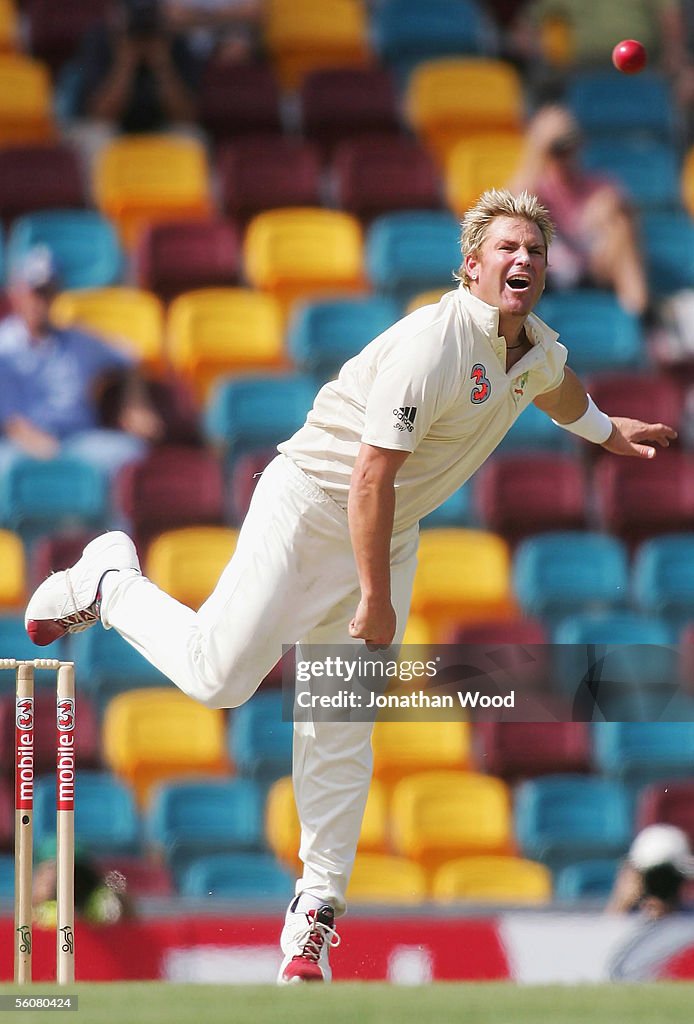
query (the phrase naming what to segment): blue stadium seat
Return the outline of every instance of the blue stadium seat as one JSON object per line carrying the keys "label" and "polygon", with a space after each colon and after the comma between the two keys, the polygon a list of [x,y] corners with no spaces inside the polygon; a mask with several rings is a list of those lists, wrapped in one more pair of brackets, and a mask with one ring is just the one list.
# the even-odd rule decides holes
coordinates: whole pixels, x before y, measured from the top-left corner
{"label": "blue stadium seat", "polygon": [[263,846],[263,807],[260,787],[252,780],[238,778],[198,779],[161,784],[154,793],[146,823],[149,842],[162,851],[177,883],[193,857],[208,853],[257,850]]}
{"label": "blue stadium seat", "polygon": [[8,239],[7,254],[9,268],[37,243],[47,245],[53,252],[60,269],[62,288],[69,289],[103,287],[119,283],[123,275],[124,258],[115,227],[105,216],[93,210],[48,210],[25,215],[14,222]]}
{"label": "blue stadium seat", "polygon": [[657,536],[643,543],[637,550],[633,562],[632,585],[633,595],[640,608],[647,613],[665,616],[674,624],[681,624],[694,618],[694,533]]}
{"label": "blue stadium seat", "polygon": [[460,266],[460,224],[452,213],[441,211],[404,211],[384,215],[375,219],[368,230],[366,237],[365,258],[368,275],[376,291],[391,295],[403,302],[418,292],[448,285],[452,289],[457,286],[452,273]]}
{"label": "blue stadium seat", "polygon": [[19,457],[0,476],[0,524],[8,526],[24,536],[54,531],[60,527],[98,525],[104,525],[109,506],[109,495],[106,475],[97,468],[76,458],[58,457],[48,460]]}
{"label": "blue stadium seat", "polygon": [[[75,839],[86,851],[94,855],[118,853],[136,854],[141,851],[141,825],[132,791],[114,776],[106,772],[79,770],[76,775],[75,796]],[[38,778],[35,789],[34,820],[34,834],[36,846],[55,835],[56,795],[55,775],[52,773]]]}
{"label": "blue stadium seat", "polygon": [[641,366],[645,360],[645,343],[638,317],[625,311],[620,305],[612,292],[587,288],[555,293],[543,297],[537,308],[538,315],[560,334],[560,339],[569,349],[569,365],[580,374],[619,370]]}
{"label": "blue stadium seat", "polygon": [[283,692],[275,690],[257,693],[245,704],[234,710],[229,719],[228,734],[228,752],[238,770],[239,774],[264,781],[268,781],[291,773],[292,760],[293,722],[282,718]]}
{"label": "blue stadium seat", "polygon": [[514,813],[516,837],[523,855],[543,862],[555,870],[579,859],[587,858],[620,856],[627,850],[632,834],[632,821],[628,791],[619,781],[604,778],[568,775],[551,775],[522,783],[517,789]]}
{"label": "blue stadium seat", "polygon": [[70,637],[70,656],[79,664],[80,684],[93,698],[99,711],[103,712],[108,701],[117,694],[127,690],[148,687],[172,686],[164,676],[114,630],[91,629]]}
{"label": "blue stadium seat", "polygon": [[477,525],[478,520],[473,504],[472,488],[469,484],[465,484],[457,490],[440,506],[420,521],[420,528],[471,527]]}
{"label": "blue stadium seat", "polygon": [[9,853],[0,853],[0,903],[5,902],[9,903],[14,897],[14,855]]}
{"label": "blue stadium seat", "polygon": [[458,0],[453,4],[448,0],[384,0],[375,7],[372,19],[372,25],[375,47],[384,64],[394,71],[401,82],[418,62],[439,57],[495,53],[496,39],[490,23],[483,13],[482,5],[471,0]]}
{"label": "blue stadium seat", "polygon": [[630,138],[620,139],[617,145],[612,137],[589,140],[585,150],[584,163],[589,170],[603,172],[610,175],[618,182],[635,205],[641,209],[680,209],[680,165],[676,148],[665,143],[641,138]]}
{"label": "blue stadium seat", "polygon": [[396,322],[401,315],[400,306],[393,299],[383,296],[369,296],[350,299],[323,300],[305,303],[300,306],[290,325],[287,342],[290,355],[300,371],[312,374],[322,382],[336,375],[343,363],[357,354],[372,340]]}
{"label": "blue stadium seat", "polygon": [[317,387],[309,377],[288,375],[241,377],[221,380],[214,388],[204,413],[204,425],[208,439],[225,447],[228,465],[232,463],[239,454],[263,447],[268,447],[288,438],[302,425],[315,397]]}
{"label": "blue stadium seat", "polygon": [[284,903],[293,896],[294,879],[288,870],[278,863],[272,854],[254,853],[217,853],[194,858],[182,874],[179,887],[180,895],[193,898],[216,898],[256,901],[271,898]]}
{"label": "blue stadium seat", "polygon": [[694,287],[694,222],[689,214],[683,211],[676,212],[664,210],[645,212],[642,217],[641,230],[641,238],[645,256],[649,284],[658,297]]}
{"label": "blue stadium seat", "polygon": [[575,73],[567,89],[566,102],[588,137],[608,136],[612,144],[619,144],[625,135],[671,142],[676,141],[676,108],[668,82],[662,75],[652,72],[628,76],[611,69],[606,71],[584,70]]}
{"label": "blue stadium seat", "polygon": [[516,550],[513,565],[513,575],[516,596],[524,613],[556,622],[565,615],[583,610],[600,610],[624,604],[627,598],[628,578],[627,552],[623,544],[614,538],[589,531],[559,531],[539,534],[522,542]]}
{"label": "blue stadium seat", "polygon": [[595,722],[592,727],[593,731],[594,763],[601,773],[639,787],[660,779],[691,778],[694,773],[694,722],[611,721],[607,722]]}
{"label": "blue stadium seat", "polygon": [[[23,615],[1,615],[0,620],[0,657],[13,657],[19,660],[34,660],[37,656],[37,649],[26,632]],[[50,647],[50,657],[62,660],[66,659],[66,646],[65,639],[61,638]],[[36,686],[41,685],[43,681],[48,680],[49,685],[55,686],[55,672],[37,670],[35,674]],[[11,673],[1,673],[0,678],[0,693],[14,687],[14,680]]]}
{"label": "blue stadium seat", "polygon": [[574,903],[587,900],[604,902],[611,893],[621,863],[618,858],[597,858],[567,865],[558,871],[554,881],[554,896],[557,901]]}
{"label": "blue stadium seat", "polygon": [[567,452],[576,447],[576,438],[567,431],[556,426],[548,415],[537,408],[534,404],[530,404],[520,415],[495,451],[503,455],[546,451],[555,452]]}

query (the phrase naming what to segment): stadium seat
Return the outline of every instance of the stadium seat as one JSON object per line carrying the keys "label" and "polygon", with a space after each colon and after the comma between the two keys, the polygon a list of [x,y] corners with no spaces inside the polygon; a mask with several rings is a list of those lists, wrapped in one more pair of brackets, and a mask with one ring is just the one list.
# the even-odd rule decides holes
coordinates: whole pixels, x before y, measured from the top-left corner
{"label": "stadium seat", "polygon": [[595,900],[606,901],[612,891],[621,862],[618,858],[596,858],[575,863],[567,864],[556,873],[554,894],[556,901],[571,903],[587,900]]}
{"label": "stadium seat", "polygon": [[68,143],[40,143],[7,147],[0,150],[0,217],[7,228],[18,217],[41,210],[54,208],[78,208],[84,206],[86,201],[85,184],[77,153]]}
{"label": "stadium seat", "polygon": [[524,143],[521,134],[508,131],[462,138],[452,146],[447,156],[444,175],[445,191],[448,204],[455,213],[462,217],[486,189],[506,187],[512,178],[521,160]]}
{"label": "stadium seat", "polygon": [[287,207],[308,207],[321,205],[321,172],[319,151],[316,144],[277,134],[231,140],[220,146],[215,167],[219,177],[222,209],[244,227],[253,216],[265,210]]}
{"label": "stadium seat", "polygon": [[403,83],[416,64],[432,59],[450,56],[491,54],[495,47],[494,33],[490,22],[483,12],[481,4],[468,0],[461,0],[453,6],[446,0],[385,0],[375,8],[372,19],[372,28],[376,49],[383,63],[392,68]]}
{"label": "stadium seat", "polygon": [[120,693],[111,700],[105,710],[102,729],[104,761],[116,775],[132,787],[141,806],[147,804],[153,787],[178,776],[209,775],[223,775],[230,769],[225,745],[223,712],[205,707],[177,690],[162,688]]}
{"label": "stadium seat", "polygon": [[582,467],[577,459],[568,456],[539,453],[531,456],[497,456],[487,462],[475,476],[473,485],[475,505],[481,522],[486,529],[502,534],[509,542],[515,542],[528,535],[554,529],[577,529],[586,525],[588,493]]}
{"label": "stadium seat", "polygon": [[594,289],[581,288],[575,291],[559,292],[544,296],[537,307],[537,314],[557,331],[569,348],[569,362],[578,375],[615,370],[635,369],[645,364],[645,344],[638,317],[625,311],[619,304],[613,293]]}
{"label": "stadium seat", "polygon": [[144,224],[175,219],[199,219],[209,217],[212,211],[209,174],[204,145],[198,140],[164,134],[119,137],[108,142],[100,150],[96,160],[93,179],[93,191],[97,207],[116,224],[125,245],[131,250]]}
{"label": "stadium seat", "polygon": [[694,217],[694,145],[690,145],[685,153],[681,173],[681,180],[682,199],[686,210],[690,217]]}
{"label": "stadium seat", "polygon": [[506,722],[489,720],[475,723],[475,762],[479,769],[502,778],[511,783],[524,779],[547,774],[588,772],[591,767],[591,739],[587,724],[582,722]]}
{"label": "stadium seat", "polygon": [[[688,769],[687,777],[679,780],[672,776],[664,787],[662,780],[655,781],[639,790],[636,812],[636,823],[635,828],[637,832],[651,824],[662,823],[674,825],[684,830],[689,838],[690,844],[694,844],[694,781]],[[679,722],[676,734],[681,737],[683,731]],[[664,729],[663,723],[660,729]]]}
{"label": "stadium seat", "polygon": [[52,110],[52,87],[49,69],[43,62],[17,52],[13,53],[0,53],[0,145],[4,146],[52,141],[55,136],[55,127]]}
{"label": "stadium seat", "polygon": [[642,217],[641,236],[649,285],[657,297],[667,296],[683,289],[690,289],[694,287],[694,224],[692,217],[681,211],[656,210],[651,212],[646,211]]}
{"label": "stadium seat", "polygon": [[43,244],[50,248],[59,267],[62,287],[66,289],[101,288],[116,284],[121,280],[123,269],[123,257],[116,231],[109,220],[94,210],[45,210],[34,213],[28,213],[15,221],[8,239],[7,252],[8,265],[12,266],[33,246]]}
{"label": "stadium seat", "polygon": [[448,286],[429,289],[419,292],[411,297],[408,301],[405,310],[405,314],[408,314],[427,305],[438,305],[442,297],[453,287],[449,284]]}
{"label": "stadium seat", "polygon": [[252,901],[254,905],[259,901],[271,899],[284,903],[292,897],[294,889],[294,879],[287,869],[278,863],[272,855],[263,853],[231,852],[219,852],[195,857],[181,874],[178,891],[181,896],[198,899],[231,899]]}
{"label": "stadium seat", "polygon": [[686,622],[694,617],[694,533],[654,537],[639,546],[633,561],[632,585],[633,597],[644,612],[659,616],[665,616],[674,624]]}
{"label": "stadium seat", "polygon": [[145,561],[147,577],[178,600],[197,610],[212,592],[224,568],[234,552],[238,534],[236,530],[223,526],[191,526],[162,532],[150,544]]}
{"label": "stadium seat", "polygon": [[659,141],[641,138],[622,138],[616,146],[613,137],[591,139],[584,148],[584,161],[587,169],[608,174],[620,184],[626,194],[639,210],[656,209],[678,209],[681,201],[681,171],[676,146]]}
{"label": "stadium seat", "polygon": [[[55,771],[56,757],[55,727],[56,717],[55,671],[46,670],[45,675],[53,676],[47,686],[42,670],[35,670],[34,719],[35,732],[34,747],[34,769],[37,776]],[[101,756],[99,728],[96,709],[90,695],[86,693],[80,693],[78,702],[79,728],[76,732],[75,746],[76,760],[78,770],[100,767]],[[3,771],[9,776],[13,770],[13,761],[15,728],[15,705],[14,694],[9,689],[6,693],[0,691],[0,775]],[[2,623],[0,619],[0,651],[13,650],[13,656],[22,658],[21,651],[4,646]]]}
{"label": "stadium seat", "polygon": [[70,653],[78,665],[80,685],[94,702],[101,718],[112,697],[125,691],[148,688],[161,688],[171,686],[167,678],[119,635],[116,630],[92,629],[70,637]]}
{"label": "stadium seat", "polygon": [[[142,843],[141,824],[132,791],[128,785],[108,772],[80,770],[76,773],[75,790],[75,841],[88,853],[96,856],[102,854],[136,854],[140,852]],[[54,774],[50,773],[36,780],[34,798],[34,838],[35,848],[39,848],[44,841],[55,836],[56,795]]]}
{"label": "stadium seat", "polygon": [[515,685],[528,697],[541,696],[544,704],[547,695],[551,678],[551,664],[548,632],[542,623],[530,618],[505,619],[455,625],[445,638],[445,642],[458,647],[457,655],[461,658],[467,654],[478,659],[480,652],[492,659],[497,668],[513,676]]}
{"label": "stadium seat", "polygon": [[434,59],[420,63],[414,69],[406,87],[405,106],[409,122],[443,167],[453,147],[461,140],[501,132],[521,133],[523,125],[524,104],[522,83],[519,73],[510,62],[484,57]]}
{"label": "stadium seat", "polygon": [[309,377],[288,375],[248,377],[221,380],[212,391],[204,415],[205,428],[208,439],[224,447],[228,463],[232,463],[239,454],[276,444],[292,435],[304,423],[307,412],[311,409],[316,391],[315,385]]}
{"label": "stadium seat", "polygon": [[14,883],[15,861],[14,854],[6,853],[0,853],[0,902],[6,902],[8,905],[14,899]]}
{"label": "stadium seat", "polygon": [[240,526],[247,514],[258,479],[264,470],[277,455],[276,447],[267,447],[249,451],[241,455],[234,461],[229,476],[229,513],[233,525]]}
{"label": "stadium seat", "polygon": [[133,261],[137,282],[141,288],[155,292],[166,303],[183,292],[201,288],[229,286],[237,283],[239,277],[241,243],[238,229],[234,223],[220,218],[196,221],[167,221],[152,225],[142,230],[133,255]]}
{"label": "stadium seat", "polygon": [[668,81],[660,73],[647,71],[639,75],[624,75],[612,69],[604,70],[582,69],[573,75],[567,89],[566,102],[588,138],[607,137],[613,143],[620,144],[625,137],[652,139],[675,143],[677,134],[676,107]]}
{"label": "stadium seat", "polygon": [[432,881],[432,894],[435,901],[446,904],[463,901],[467,902],[518,905],[541,905],[550,903],[552,896],[552,874],[545,865],[518,857],[498,856],[471,856],[448,861],[437,870]]}
{"label": "stadium seat", "polygon": [[70,567],[80,558],[84,548],[97,534],[99,530],[93,529],[57,530],[39,538],[31,546],[28,565],[28,581],[31,592],[50,574]]}
{"label": "stadium seat", "polygon": [[142,460],[128,464],[119,472],[114,483],[112,498],[113,506],[126,518],[139,548],[143,550],[156,535],[165,531],[188,526],[206,525],[221,525],[224,518],[224,481],[221,460],[210,450],[178,446],[154,447]]}
{"label": "stadium seat", "polygon": [[336,376],[343,364],[362,350],[367,344],[394,324],[400,318],[400,308],[394,300],[385,296],[376,295],[342,300],[322,300],[304,303],[297,309],[289,327],[287,342],[288,351],[296,367],[302,372],[312,374],[321,382]]}
{"label": "stadium seat", "polygon": [[115,856],[107,854],[97,858],[97,866],[102,872],[105,878],[111,878],[118,884],[124,884],[126,893],[136,901],[142,898],[171,898],[174,894],[173,880],[167,866],[153,862],[145,856],[125,855]]}
{"label": "stadium seat", "polygon": [[20,27],[20,23],[17,8],[14,0],[1,0],[0,5],[0,52],[5,53],[10,53],[15,52],[19,49],[20,35],[19,31]]}
{"label": "stadium seat", "polygon": [[438,172],[429,153],[418,141],[401,136],[388,135],[349,139],[339,143],[335,147],[330,169],[336,205],[366,222],[380,215],[399,210],[411,209],[415,210],[438,209],[442,206],[441,184]]}
{"label": "stadium seat", "polygon": [[298,93],[299,116],[302,135],[320,146],[325,155],[329,157],[337,143],[354,137],[385,133],[396,134],[401,128],[398,99],[392,75],[387,68],[372,66],[363,68],[328,67],[305,74]]}
{"label": "stadium seat", "polygon": [[262,806],[260,789],[252,780],[233,778],[202,778],[163,783],[155,791],[145,821],[148,841],[155,850],[161,851],[179,887],[184,872],[193,859],[203,854],[258,850],[262,844]]}
{"label": "stadium seat", "polygon": [[467,483],[458,489],[436,509],[420,520],[420,529],[443,528],[475,527],[480,526],[473,502],[472,484]]}
{"label": "stadium seat", "polygon": [[496,450],[497,455],[543,452],[570,452],[574,450],[576,438],[567,431],[556,426],[550,417],[533,404],[529,404],[522,412],[500,443]]}
{"label": "stadium seat", "polygon": [[198,98],[198,117],[201,125],[215,143],[231,138],[236,139],[240,136],[279,132],[282,127],[280,86],[273,69],[265,63],[236,63],[212,58],[208,62],[202,73]]}
{"label": "stadium seat", "polygon": [[[423,532],[420,542],[418,567],[413,589],[412,612],[425,616],[434,625],[439,642],[453,623],[511,616],[515,609],[511,586],[509,552],[506,542],[498,535],[477,530],[455,529],[432,529]],[[470,572],[470,565],[476,565],[475,573]]]}
{"label": "stadium seat", "polygon": [[281,305],[273,295],[246,288],[210,288],[185,293],[174,299],[169,308],[167,320],[167,351],[174,369],[190,382],[200,400],[205,400],[217,378],[237,372],[281,366],[284,361],[283,319]]}
{"label": "stadium seat", "polygon": [[593,472],[593,489],[598,523],[605,530],[632,545],[653,536],[690,530],[694,519],[694,456],[680,451],[660,452],[657,459],[647,465],[636,459],[615,459],[606,454],[600,456]]}
{"label": "stadium seat", "polygon": [[[6,614],[0,615],[0,657],[11,657],[21,660],[34,660],[37,655],[37,648],[30,639],[24,627],[24,614]],[[67,651],[64,637],[60,639],[51,645],[50,658],[65,659]],[[0,692],[5,685],[7,692],[15,685],[10,673],[5,676],[4,672],[0,677]],[[36,687],[38,688],[45,677],[43,671],[37,670],[35,674]],[[55,671],[49,683],[55,693]],[[0,563],[5,569],[5,564],[2,560],[2,554],[0,550]],[[15,608],[20,603],[16,601]]]}
{"label": "stadium seat", "polygon": [[106,17],[109,6],[109,0],[96,0],[85,4],[83,0],[61,0],[60,18],[55,18],[55,6],[52,0],[26,0],[22,5],[22,11],[26,21],[25,27],[30,52],[48,63],[51,68],[55,71],[74,55],[85,33]]}
{"label": "stadium seat", "polygon": [[50,460],[41,460],[23,456],[18,458],[0,476],[0,523],[28,537],[53,531],[60,526],[79,525],[104,525],[108,508],[108,489],[106,476],[95,467],[77,459],[58,456]]}
{"label": "stadium seat", "polygon": [[431,720],[418,713],[416,720],[377,720],[372,737],[374,777],[390,787],[402,778],[415,772],[445,769],[465,770],[470,767],[473,735],[469,723],[461,721]]}
{"label": "stadium seat", "polygon": [[285,90],[296,90],[307,73],[324,67],[365,66],[370,59],[369,30],[365,7],[357,0],[323,0],[319,5],[310,0],[268,0],[265,12],[264,40],[272,63]]}
{"label": "stadium seat", "polygon": [[390,904],[398,906],[415,906],[425,901],[428,894],[427,876],[421,865],[409,859],[388,854],[368,853],[359,853],[356,858],[347,891],[347,899],[350,904]]}
{"label": "stadium seat", "polygon": [[564,775],[552,775],[524,782],[516,789],[514,815],[516,837],[524,856],[541,861],[554,871],[579,858],[620,856],[625,853],[632,836],[632,824],[628,792],[620,782],[606,778]]}
{"label": "stadium seat", "polygon": [[244,259],[246,275],[251,285],[276,295],[288,313],[296,299],[306,299],[322,295],[361,292],[367,289],[364,275],[362,232],[357,218],[342,211],[307,207],[264,211],[256,215],[247,226],[244,242]]}
{"label": "stadium seat", "polygon": [[51,306],[51,314],[58,325],[66,327],[75,326],[102,336],[112,343],[131,351],[142,361],[144,367],[160,368],[164,363],[163,340],[163,306],[161,300],[153,293],[125,286],[116,287],[92,288],[64,291],[56,297]]}
{"label": "stadium seat", "polygon": [[0,850],[9,849],[13,842],[14,832],[14,803],[12,785],[9,778],[0,777]]}
{"label": "stadium seat", "polygon": [[683,390],[678,381],[667,375],[640,370],[597,374],[587,379],[586,387],[598,407],[609,410],[611,415],[625,416],[649,422],[666,422],[679,431],[681,425],[684,399]]}
{"label": "stadium seat", "polygon": [[594,762],[597,769],[605,776],[615,778],[639,787],[660,780],[674,780],[678,778],[691,778],[694,773],[694,722],[644,721],[603,721],[593,723]]}
{"label": "stadium seat", "polygon": [[24,547],[22,539],[18,534],[11,530],[0,528],[0,564],[2,568],[0,575],[0,608],[7,609],[23,605],[26,597],[26,565]]}
{"label": "stadium seat", "polygon": [[[229,719],[227,738],[229,755],[235,764],[238,774],[265,782],[291,773],[292,760],[293,724],[290,718],[283,717],[283,694],[279,691],[257,692],[249,701],[234,710]],[[289,710],[291,715],[291,699]]]}
{"label": "stadium seat", "polygon": [[420,863],[430,872],[446,861],[463,855],[512,853],[513,844],[509,790],[502,780],[471,772],[449,771],[433,771],[413,774],[399,781],[393,789],[390,805],[391,840],[396,851]]}
{"label": "stadium seat", "polygon": [[430,288],[448,286],[449,291],[456,286],[452,275],[460,263],[460,224],[451,213],[442,211],[406,211],[382,215],[370,225],[366,239],[366,266],[371,283],[375,289],[405,301],[415,292]]}
{"label": "stadium seat", "polygon": [[595,608],[606,609],[624,604],[628,593],[628,578],[627,555],[624,545],[615,538],[588,531],[559,531],[535,535],[522,541],[515,552],[513,562],[513,584],[517,600],[525,614],[553,621],[573,612]]}

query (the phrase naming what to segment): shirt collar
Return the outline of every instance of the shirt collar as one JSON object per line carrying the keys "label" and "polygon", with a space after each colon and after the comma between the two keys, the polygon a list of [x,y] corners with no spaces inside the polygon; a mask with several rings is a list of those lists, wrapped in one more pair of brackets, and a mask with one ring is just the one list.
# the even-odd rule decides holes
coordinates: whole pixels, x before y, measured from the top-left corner
{"label": "shirt collar", "polygon": [[[469,314],[478,327],[487,333],[492,343],[499,338],[499,309],[488,304],[475,295],[461,282],[457,290],[458,301]],[[538,345],[544,348],[547,344],[557,340],[559,335],[545,324],[535,313],[529,313],[525,323],[526,332],[529,340],[533,346]]]}

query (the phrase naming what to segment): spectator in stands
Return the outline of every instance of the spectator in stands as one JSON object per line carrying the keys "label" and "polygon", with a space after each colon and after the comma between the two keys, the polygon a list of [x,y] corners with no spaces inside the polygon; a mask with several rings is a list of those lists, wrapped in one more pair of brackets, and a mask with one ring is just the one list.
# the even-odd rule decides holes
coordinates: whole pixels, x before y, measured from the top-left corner
{"label": "spectator in stands", "polygon": [[[149,443],[162,439],[165,425],[150,403],[132,355],[75,328],[59,329],[50,320],[50,305],[59,285],[58,269],[50,249],[38,245],[28,252],[11,274],[9,294],[12,313],[0,322],[0,468],[21,454],[48,459],[60,453],[81,458],[113,474],[126,463],[143,456]],[[99,386],[113,375],[124,376],[127,382],[119,413],[119,429],[101,429],[98,416]]]}
{"label": "spectator in stands", "polygon": [[548,268],[548,282],[551,286],[568,288],[588,285],[613,288],[621,304],[627,311],[640,315],[646,312],[649,302],[648,285],[633,211],[617,186],[607,176],[586,172],[581,161],[581,136],[577,122],[568,110],[558,105],[550,105],[540,109],[530,121],[527,131],[525,152],[510,187],[515,192],[527,190],[535,193],[548,209],[556,227],[551,263]]}
{"label": "spectator in stands", "polygon": [[187,34],[197,52],[204,58],[214,55],[217,60],[232,63],[241,63],[257,58],[261,50],[261,24],[265,0],[165,0],[165,9],[168,22],[173,31]]}
{"label": "spectator in stands", "polygon": [[196,118],[196,89],[200,63],[185,37],[172,34],[168,28],[158,0],[119,0],[107,21],[98,25],[86,36],[77,61],[81,71],[77,110],[79,115],[112,123],[122,132],[129,133],[162,131],[178,123],[191,124]]}
{"label": "spectator in stands", "polygon": [[[114,924],[134,916],[134,909],[128,894],[125,876],[114,871],[104,874],[80,844],[76,842],[74,851],[75,863],[74,877],[75,911],[77,917],[92,924],[103,925]],[[56,844],[54,839],[48,839],[39,846],[34,872],[32,896],[34,920],[39,927],[55,928],[57,911],[56,896]]]}
{"label": "spectator in stands", "polygon": [[606,908],[608,913],[634,913],[635,927],[612,955],[609,966],[610,979],[624,981],[643,981],[656,979],[661,965],[682,949],[694,944],[694,915],[684,899],[684,890],[687,880],[694,878],[694,861],[686,834],[676,826],[665,824],[654,824],[643,829],[634,839],[626,861],[620,871]]}

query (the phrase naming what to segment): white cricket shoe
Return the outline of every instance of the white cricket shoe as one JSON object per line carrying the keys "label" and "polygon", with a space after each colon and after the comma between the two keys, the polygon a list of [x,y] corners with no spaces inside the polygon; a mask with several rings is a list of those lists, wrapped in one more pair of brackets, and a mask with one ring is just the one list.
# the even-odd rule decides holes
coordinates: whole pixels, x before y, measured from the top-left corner
{"label": "white cricket shoe", "polygon": [[329,963],[329,948],[340,945],[340,938],[334,928],[334,909],[327,904],[305,912],[293,912],[290,906],[286,916],[280,942],[282,950],[285,956],[279,971],[278,984],[294,984],[306,982],[330,982],[332,975]]}
{"label": "white cricket shoe", "polygon": [[81,557],[71,568],[54,573],[41,583],[30,599],[25,613],[25,628],[33,643],[39,646],[46,646],[68,633],[80,632],[99,622],[99,587],[104,574],[111,570],[128,570],[141,571],[136,549],[131,539],[122,531],[112,531],[97,537],[86,546]]}

